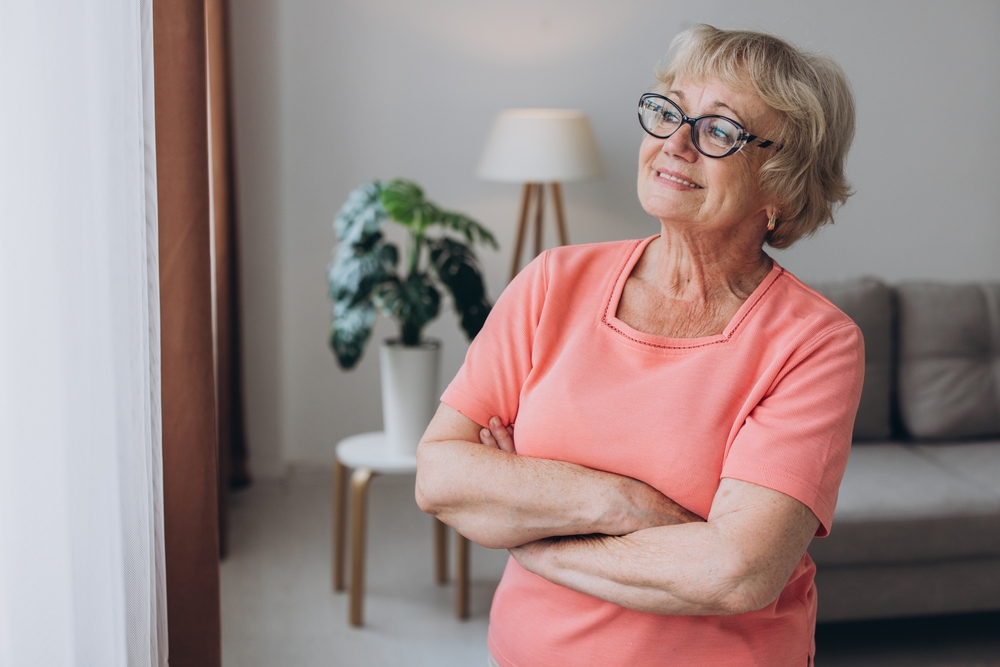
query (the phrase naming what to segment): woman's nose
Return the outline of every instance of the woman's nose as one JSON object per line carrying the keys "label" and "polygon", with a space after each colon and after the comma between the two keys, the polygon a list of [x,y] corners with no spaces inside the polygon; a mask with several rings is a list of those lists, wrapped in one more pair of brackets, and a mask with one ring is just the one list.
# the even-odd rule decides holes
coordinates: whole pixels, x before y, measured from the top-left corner
{"label": "woman's nose", "polygon": [[688,123],[683,123],[682,127],[678,128],[671,136],[664,140],[662,151],[668,153],[685,157],[690,160],[697,160],[698,152],[693,143],[693,137],[694,127]]}

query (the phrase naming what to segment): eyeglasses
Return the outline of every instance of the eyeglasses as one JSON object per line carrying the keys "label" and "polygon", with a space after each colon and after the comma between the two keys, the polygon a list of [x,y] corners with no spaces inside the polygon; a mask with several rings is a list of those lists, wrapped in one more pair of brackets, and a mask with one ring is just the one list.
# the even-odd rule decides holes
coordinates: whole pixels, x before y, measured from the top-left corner
{"label": "eyeglasses", "polygon": [[[685,123],[690,125],[693,145],[702,154],[711,158],[722,158],[740,151],[746,144],[759,140],[758,147],[764,148],[771,147],[775,142],[748,133],[744,127],[732,119],[719,115],[705,115],[695,118],[688,118],[676,103],[663,95],[648,93],[641,96],[639,104],[638,115],[641,126],[650,135],[664,140],[675,134]],[[775,151],[780,150],[783,146],[775,146]]]}

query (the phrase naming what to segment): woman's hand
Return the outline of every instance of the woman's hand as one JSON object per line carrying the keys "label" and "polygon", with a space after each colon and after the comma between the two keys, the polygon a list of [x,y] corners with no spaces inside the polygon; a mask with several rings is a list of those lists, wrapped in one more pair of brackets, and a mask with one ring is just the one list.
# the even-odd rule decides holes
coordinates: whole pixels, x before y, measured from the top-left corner
{"label": "woman's hand", "polygon": [[479,435],[481,444],[492,447],[511,454],[516,454],[516,452],[513,436],[514,430],[512,425],[505,427],[499,417],[493,416],[490,420],[487,428],[481,429]]}

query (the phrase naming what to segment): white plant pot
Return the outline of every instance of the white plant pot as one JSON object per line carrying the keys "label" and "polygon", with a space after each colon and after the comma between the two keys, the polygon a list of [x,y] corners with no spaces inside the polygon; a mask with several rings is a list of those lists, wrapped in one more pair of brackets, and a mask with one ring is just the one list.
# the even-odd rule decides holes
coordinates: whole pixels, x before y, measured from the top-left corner
{"label": "white plant pot", "polygon": [[384,429],[388,450],[395,455],[409,457],[415,456],[418,443],[436,411],[439,401],[438,383],[439,379],[440,341],[426,341],[417,347],[407,347],[396,341],[383,341],[380,347],[380,372]]}

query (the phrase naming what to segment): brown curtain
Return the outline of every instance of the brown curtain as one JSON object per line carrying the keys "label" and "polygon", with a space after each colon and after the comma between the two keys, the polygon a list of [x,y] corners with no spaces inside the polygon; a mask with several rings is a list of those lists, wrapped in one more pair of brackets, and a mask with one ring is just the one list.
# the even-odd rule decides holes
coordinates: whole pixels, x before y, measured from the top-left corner
{"label": "brown curtain", "polygon": [[225,553],[227,489],[249,483],[242,413],[235,223],[229,114],[226,14],[225,0],[154,0],[153,12],[160,262],[164,507],[169,649],[171,667],[216,667],[221,664],[220,610],[218,557]]}
{"label": "brown curtain", "polygon": [[153,50],[155,83],[157,196],[159,200],[160,304],[162,371],[164,533],[167,575],[167,616],[170,663],[172,667],[216,667],[222,663],[218,558],[225,553],[227,489],[249,484],[242,405],[232,148],[230,138],[226,16],[225,0],[153,0]]}
{"label": "brown curtain", "polygon": [[242,407],[241,352],[239,333],[239,307],[236,221],[230,100],[228,62],[228,37],[227,6],[225,0],[205,0],[208,81],[212,232],[214,237],[215,289],[216,398],[218,429],[220,555],[224,557],[228,550],[228,492],[230,488],[243,488],[250,483]]}
{"label": "brown curtain", "polygon": [[163,483],[169,658],[172,667],[217,667],[221,662],[218,553],[217,440],[213,329],[212,276],[206,77],[205,7],[202,0],[155,0],[153,6],[154,58],[161,318]]}

